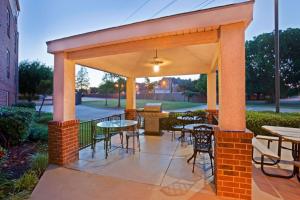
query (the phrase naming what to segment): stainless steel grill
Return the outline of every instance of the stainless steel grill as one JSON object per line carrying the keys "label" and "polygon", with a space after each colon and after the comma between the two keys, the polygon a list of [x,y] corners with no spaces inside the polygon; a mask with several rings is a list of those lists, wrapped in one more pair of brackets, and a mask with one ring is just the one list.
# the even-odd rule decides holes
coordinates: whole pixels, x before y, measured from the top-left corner
{"label": "stainless steel grill", "polygon": [[164,112],[162,112],[162,104],[160,103],[147,103],[144,107],[144,109],[139,110],[140,114],[143,116],[144,120],[145,134],[148,135],[161,135],[160,131],[159,130],[159,119],[162,118],[168,117],[168,113]]}

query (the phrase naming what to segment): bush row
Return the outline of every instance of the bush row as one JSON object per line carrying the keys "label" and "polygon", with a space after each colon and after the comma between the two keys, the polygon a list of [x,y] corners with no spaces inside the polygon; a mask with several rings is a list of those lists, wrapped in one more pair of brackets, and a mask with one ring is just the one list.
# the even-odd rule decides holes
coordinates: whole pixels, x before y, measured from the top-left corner
{"label": "bush row", "polygon": [[40,117],[36,114],[35,109],[33,109],[22,107],[0,107],[0,145],[4,147],[8,147],[11,145],[16,145],[22,142],[27,139],[34,141],[40,141],[44,142],[47,141],[48,133],[48,129],[47,125],[48,121],[52,120],[52,113],[42,113]]}
{"label": "bush row", "polygon": [[246,118],[246,124],[247,128],[253,132],[255,134],[265,135],[269,135],[271,134],[261,128],[263,125],[278,126],[289,127],[300,128],[300,113],[283,113],[267,112],[247,111]]}
{"label": "bush row", "polygon": [[[274,112],[269,112],[247,111],[246,118],[246,125],[248,129],[252,131],[255,135],[259,134],[264,135],[269,135],[271,134],[261,128],[263,125],[278,126],[289,127],[300,128],[300,113],[280,113],[278,114]],[[172,126],[180,124],[180,120],[177,119],[178,116],[182,115],[182,113],[170,113],[170,115],[168,118],[164,118],[160,119],[160,129],[163,130],[172,130]],[[206,114],[204,110],[198,110],[196,111],[191,113],[191,115],[202,115],[202,116]],[[194,123],[192,122],[186,122],[189,123]]]}
{"label": "bush row", "polygon": [[25,108],[4,107],[0,107],[0,135],[1,139],[0,141],[2,146],[16,145],[25,140],[28,136],[30,126],[34,116],[34,110]]}
{"label": "bush row", "polygon": [[[172,130],[172,128],[174,125],[178,125],[182,124],[182,120],[178,120],[177,117],[181,116],[186,115],[186,113],[182,112],[171,112],[168,118],[162,118],[159,120],[159,124],[160,130]],[[207,115],[206,111],[202,110],[197,110],[188,114],[190,116],[201,116],[205,117]],[[203,123],[202,121],[194,122],[196,121],[185,121],[185,124],[198,123]]]}

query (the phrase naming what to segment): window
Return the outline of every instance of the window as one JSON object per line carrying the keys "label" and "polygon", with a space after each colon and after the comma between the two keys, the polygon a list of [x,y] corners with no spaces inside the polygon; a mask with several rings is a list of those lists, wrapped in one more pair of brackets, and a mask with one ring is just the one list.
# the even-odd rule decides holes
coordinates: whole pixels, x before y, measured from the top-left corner
{"label": "window", "polygon": [[14,48],[14,52],[17,53],[18,51],[18,44],[19,38],[19,34],[16,30],[15,34],[15,38],[14,43],[15,41]]}
{"label": "window", "polygon": [[10,36],[10,26],[11,16],[9,8],[7,8],[7,34],[9,38]]}
{"label": "window", "polygon": [[9,80],[10,76],[10,53],[8,49],[6,52],[6,65],[7,63],[6,70],[6,75]]}

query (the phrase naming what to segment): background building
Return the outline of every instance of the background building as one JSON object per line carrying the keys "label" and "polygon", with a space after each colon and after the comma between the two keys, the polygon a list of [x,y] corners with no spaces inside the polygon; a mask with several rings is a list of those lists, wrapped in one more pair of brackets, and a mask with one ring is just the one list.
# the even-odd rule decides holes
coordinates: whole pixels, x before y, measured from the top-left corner
{"label": "background building", "polygon": [[18,93],[18,42],[19,38],[18,27],[18,15],[20,10],[19,1],[17,0],[0,0],[0,106],[14,104],[16,101]]}

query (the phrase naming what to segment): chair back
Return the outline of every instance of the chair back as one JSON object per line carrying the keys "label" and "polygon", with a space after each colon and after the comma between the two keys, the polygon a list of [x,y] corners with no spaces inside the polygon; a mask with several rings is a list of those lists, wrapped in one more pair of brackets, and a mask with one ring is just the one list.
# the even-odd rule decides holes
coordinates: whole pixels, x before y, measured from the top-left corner
{"label": "chair back", "polygon": [[103,134],[103,129],[99,127],[97,127],[97,124],[104,121],[109,121],[109,118],[107,117],[102,118],[93,120],[92,119],[91,128],[92,135],[93,137],[96,136],[98,134]]}
{"label": "chair back", "polygon": [[207,123],[207,118],[204,116],[196,116],[195,119],[196,122],[197,120],[197,123]]}
{"label": "chair back", "polygon": [[212,137],[213,131],[211,127],[204,125],[199,125],[201,126],[194,127],[193,133],[194,139],[194,147],[198,149],[204,149],[209,151],[211,149],[212,143]]}
{"label": "chair back", "polygon": [[142,118],[140,114],[138,113],[140,112],[136,112],[136,116],[135,120],[138,122],[136,128],[137,126],[137,130],[141,128],[142,126]]}

